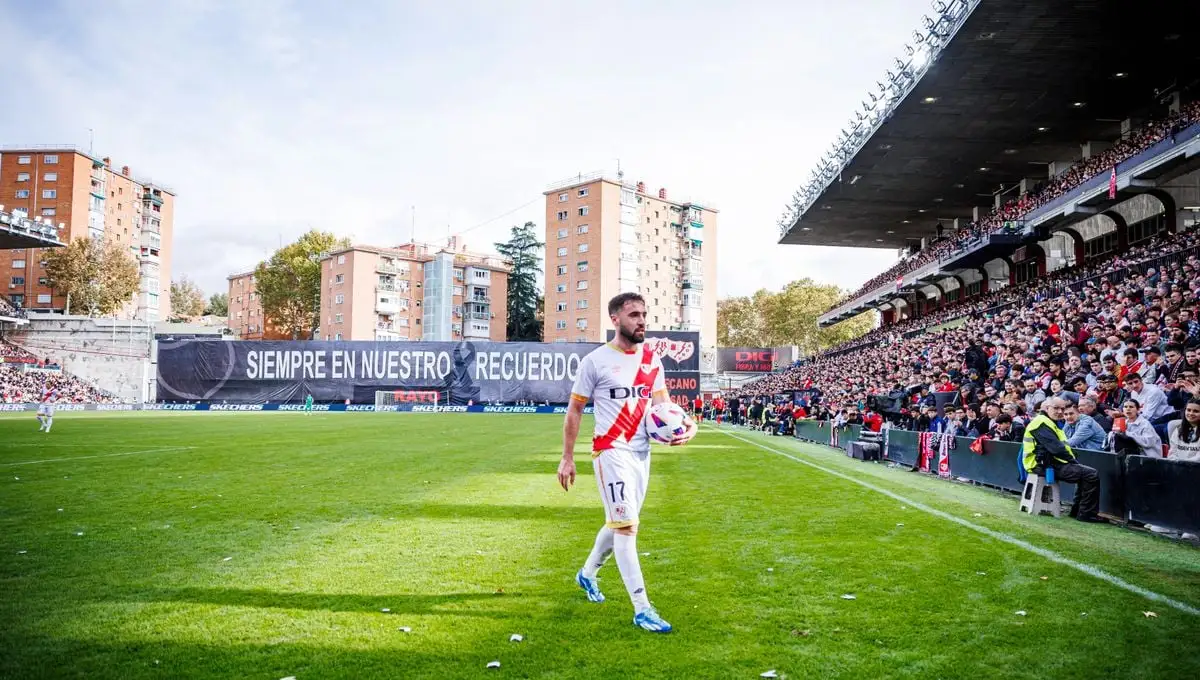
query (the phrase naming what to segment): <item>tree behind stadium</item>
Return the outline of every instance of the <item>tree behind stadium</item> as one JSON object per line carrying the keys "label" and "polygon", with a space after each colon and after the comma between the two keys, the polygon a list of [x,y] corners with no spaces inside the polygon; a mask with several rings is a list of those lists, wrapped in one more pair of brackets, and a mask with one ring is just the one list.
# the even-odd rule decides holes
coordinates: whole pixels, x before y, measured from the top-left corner
{"label": "tree behind stadium", "polygon": [[227,293],[215,293],[210,297],[203,314],[223,317],[228,315],[228,297]]}
{"label": "tree behind stadium", "polygon": [[170,291],[172,318],[176,319],[199,316],[203,313],[205,306],[203,291],[192,281],[185,276],[176,281],[171,282]]}
{"label": "tree behind stadium", "polygon": [[140,282],[138,264],[125,250],[114,243],[84,237],[75,239],[64,247],[43,250],[48,283],[55,291],[66,296],[65,312],[69,314],[72,307],[91,316],[105,316],[114,314],[132,301]]}
{"label": "tree behind stadium", "polygon": [[328,232],[310,230],[296,241],[277,250],[270,259],[259,264],[255,271],[257,290],[264,314],[280,332],[291,335],[292,339],[311,339],[319,326],[321,258],[336,249],[350,247],[349,239],[340,239]]}
{"label": "tree behind stadium", "polygon": [[508,279],[507,304],[507,341],[541,341],[543,333],[543,323],[539,313],[541,299],[537,284],[538,276],[542,271],[540,253],[544,243],[537,240],[534,223],[528,221],[522,226],[513,226],[511,230],[512,235],[508,242],[494,244],[497,251],[512,262]]}
{"label": "tree behind stadium", "polygon": [[818,284],[808,278],[788,283],[779,293],[762,289],[748,297],[727,298],[718,302],[718,344],[722,346],[763,347],[798,346],[804,355],[810,355],[864,334],[875,326],[873,313],[865,313],[828,328],[818,328],[817,318],[844,297],[845,293],[835,286]]}

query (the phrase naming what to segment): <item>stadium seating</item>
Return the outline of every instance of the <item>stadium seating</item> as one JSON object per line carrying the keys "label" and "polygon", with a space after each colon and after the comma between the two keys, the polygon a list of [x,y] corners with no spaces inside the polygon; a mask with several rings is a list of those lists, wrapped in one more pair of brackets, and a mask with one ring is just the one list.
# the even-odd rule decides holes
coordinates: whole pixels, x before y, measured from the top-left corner
{"label": "stadium seating", "polygon": [[34,403],[40,400],[41,391],[46,388],[57,390],[59,402],[84,404],[91,403],[116,403],[116,399],[99,389],[63,371],[27,371],[27,366],[55,369],[56,365],[42,360],[26,350],[0,340],[0,403]]}
{"label": "stadium seating", "polygon": [[[1020,417],[1029,417],[1027,395],[1017,383],[1032,377],[1048,395],[1051,378],[1084,377],[1089,395],[1103,397],[1096,379],[1104,371],[1099,355],[1109,337],[1116,336],[1122,344],[1139,350],[1139,365],[1150,345],[1163,350],[1169,342],[1200,350],[1200,323],[1196,319],[1200,289],[1200,232],[1191,232],[1157,237],[1117,254],[949,306],[925,317],[884,326],[781,373],[768,375],[729,396],[773,395],[792,390],[819,389],[827,404],[863,410],[872,395],[886,395],[898,385],[910,392],[904,403],[911,407],[921,399],[918,386],[928,386],[931,391],[963,391],[965,403],[1008,405]],[[1193,355],[1176,368],[1158,368],[1154,381],[1167,385],[1183,366],[1200,372],[1200,360]],[[969,366],[967,352],[973,341],[983,350]],[[1049,360],[1062,357],[1064,366],[1051,375]],[[930,330],[934,326],[958,319],[963,322],[953,328]],[[1192,396],[1176,392],[1176,404]],[[979,370],[978,381],[971,381],[971,369]],[[996,368],[1002,364],[1007,375],[998,377]]]}
{"label": "stadium seating", "polygon": [[1185,127],[1200,120],[1200,102],[1194,102],[1167,118],[1151,122],[1134,131],[1127,139],[1117,140],[1111,148],[1078,162],[1062,174],[1041,184],[1022,196],[1006,203],[979,222],[973,223],[912,256],[902,260],[886,271],[872,278],[853,293],[838,301],[831,310],[899,278],[929,263],[973,246],[983,238],[1002,229],[1006,223],[1019,220],[1029,213],[1047,204],[1098,175],[1112,170],[1118,163],[1137,154]]}

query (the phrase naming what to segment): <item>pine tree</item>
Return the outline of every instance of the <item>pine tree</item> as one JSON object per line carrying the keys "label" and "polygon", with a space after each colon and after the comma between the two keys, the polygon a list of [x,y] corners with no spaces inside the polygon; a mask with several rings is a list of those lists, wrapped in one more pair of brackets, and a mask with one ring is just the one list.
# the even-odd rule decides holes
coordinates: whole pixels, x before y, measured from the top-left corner
{"label": "pine tree", "polygon": [[507,336],[508,341],[541,341],[543,330],[540,308],[541,295],[538,284],[539,274],[543,272],[541,250],[545,244],[537,239],[534,222],[526,222],[523,226],[512,226],[510,241],[495,244],[498,252],[511,261],[511,270],[508,277],[507,308],[508,317]]}

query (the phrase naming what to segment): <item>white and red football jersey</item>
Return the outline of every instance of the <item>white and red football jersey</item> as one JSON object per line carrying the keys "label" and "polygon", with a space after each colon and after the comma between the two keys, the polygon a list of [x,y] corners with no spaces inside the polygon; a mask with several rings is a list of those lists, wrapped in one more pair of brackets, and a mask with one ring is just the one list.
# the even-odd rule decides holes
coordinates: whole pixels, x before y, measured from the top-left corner
{"label": "white and red football jersey", "polygon": [[650,443],[644,427],[644,418],[653,395],[660,392],[667,395],[664,370],[658,355],[643,343],[627,353],[610,342],[590,352],[581,363],[572,390],[572,400],[593,403],[595,426],[592,451],[598,452],[613,448],[622,448],[639,453],[648,452]]}
{"label": "white and red football jersey", "polygon": [[56,390],[44,389],[42,393],[41,403],[49,404],[57,401],[58,394]]}

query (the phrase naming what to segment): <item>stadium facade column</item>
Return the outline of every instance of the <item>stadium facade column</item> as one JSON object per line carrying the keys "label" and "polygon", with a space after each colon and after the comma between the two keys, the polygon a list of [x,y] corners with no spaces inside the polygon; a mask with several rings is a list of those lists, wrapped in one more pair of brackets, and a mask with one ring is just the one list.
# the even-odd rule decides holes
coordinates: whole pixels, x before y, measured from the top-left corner
{"label": "stadium facade column", "polygon": [[1075,267],[1084,264],[1086,260],[1086,251],[1084,238],[1075,229],[1069,228],[1063,228],[1056,233],[1062,233],[1067,235],[1071,238],[1074,248],[1074,255]]}
{"label": "stadium facade column", "polygon": [[1112,143],[1107,141],[1088,141],[1081,144],[1081,154],[1083,159],[1088,159],[1105,151],[1112,147]]}
{"label": "stadium facade column", "polygon": [[1003,256],[996,258],[1002,261],[1007,265],[1008,277],[1009,281],[1007,285],[1011,286],[1015,285],[1015,274],[1016,272],[1013,260],[1007,256]]}
{"label": "stadium facade column", "polygon": [[1128,236],[1128,224],[1124,216],[1114,210],[1109,210],[1099,214],[1108,218],[1113,221],[1117,238],[1117,248],[1118,252],[1122,252],[1128,249],[1129,245]]}
{"label": "stadium facade column", "polygon": [[1147,192],[1156,198],[1162,203],[1164,212],[1163,213],[1166,223],[1166,227],[1168,234],[1173,234],[1177,233],[1177,228],[1178,210],[1176,201],[1173,195],[1168,191],[1164,189],[1152,189]]}
{"label": "stadium facade column", "polygon": [[989,290],[989,286],[990,276],[986,268],[981,266],[976,271],[981,275],[979,297],[988,294]]}

